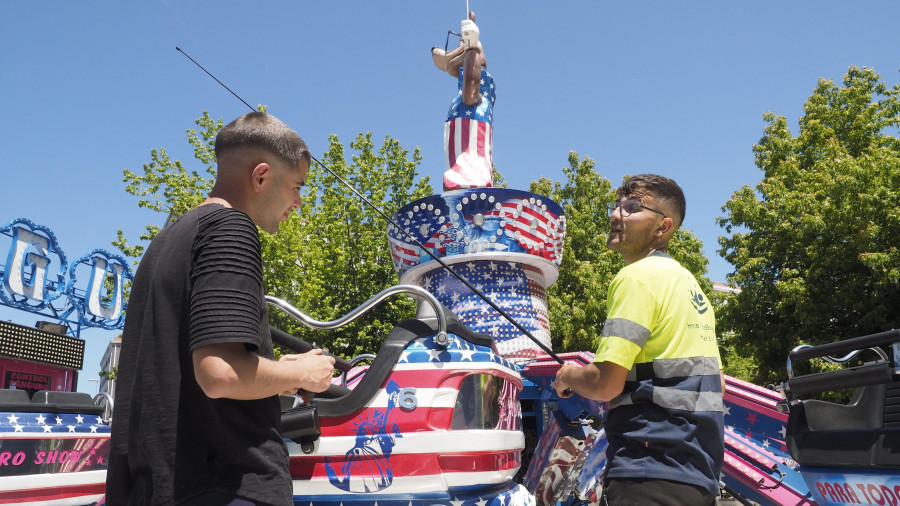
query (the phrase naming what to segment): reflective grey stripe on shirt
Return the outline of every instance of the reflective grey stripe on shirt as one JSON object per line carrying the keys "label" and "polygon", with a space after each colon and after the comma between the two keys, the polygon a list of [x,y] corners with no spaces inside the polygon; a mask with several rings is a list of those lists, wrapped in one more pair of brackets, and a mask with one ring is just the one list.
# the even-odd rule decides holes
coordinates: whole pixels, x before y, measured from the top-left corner
{"label": "reflective grey stripe on shirt", "polygon": [[714,357],[690,357],[686,358],[679,358],[657,359],[653,360],[653,373],[656,378],[672,378],[707,375],[715,375],[719,374],[720,365],[718,359]]}
{"label": "reflective grey stripe on shirt", "polygon": [[[675,388],[653,386],[653,403],[664,408],[688,411],[724,412],[722,394],[717,392],[699,392],[682,390]],[[609,402],[609,409],[613,409],[619,406],[634,404],[630,393],[623,393]]]}
{"label": "reflective grey stripe on shirt", "polygon": [[[629,371],[626,382],[649,382],[653,389],[653,403],[665,408],[692,411],[712,411],[719,412],[723,411],[722,394],[718,392],[701,392],[680,389],[676,387],[667,387],[652,385],[654,379],[686,378],[700,376],[719,376],[720,363],[716,357],[688,357],[680,358],[656,359],[652,361],[652,377],[649,377],[648,364],[637,364]],[[632,391],[627,391],[610,401],[610,409],[617,406],[634,404],[631,397]],[[639,368],[644,371],[641,378],[636,377]]]}
{"label": "reflective grey stripe on shirt", "polygon": [[607,319],[604,324],[601,336],[604,337],[612,336],[622,338],[635,344],[642,349],[651,335],[650,330],[643,326],[627,319],[617,318]]}
{"label": "reflective grey stripe on shirt", "polygon": [[[690,376],[713,375],[719,374],[720,366],[718,359],[714,357],[691,357],[687,358],[655,359],[652,363],[652,377],[645,374],[639,378],[637,373],[638,367],[646,365],[646,363],[636,364],[629,370],[626,381],[631,382],[642,381],[655,378],[661,378],[665,379],[676,378],[685,378]],[[641,367],[645,372],[646,368]]]}

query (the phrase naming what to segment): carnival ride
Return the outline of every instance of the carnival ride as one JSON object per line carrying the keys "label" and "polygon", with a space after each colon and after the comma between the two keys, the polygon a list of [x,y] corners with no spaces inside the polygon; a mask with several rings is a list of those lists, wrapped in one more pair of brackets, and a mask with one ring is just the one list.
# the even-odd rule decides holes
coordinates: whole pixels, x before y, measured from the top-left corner
{"label": "carnival ride", "polygon": [[[585,415],[603,418],[604,405],[576,397],[559,400],[549,386],[558,363],[545,355],[517,365],[497,354],[494,339],[467,329],[429,293],[416,286],[401,286],[384,291],[347,317],[355,317],[388,295],[411,292],[441,310],[399,323],[376,354],[337,364],[344,374],[329,391],[305,403],[284,396],[283,429],[289,446],[296,505],[460,505],[597,504],[603,486],[598,479],[605,464],[605,434],[590,427]],[[878,359],[863,365],[814,375],[792,376],[775,391],[728,377],[726,392],[726,451],[722,488],[743,504],[783,505],[898,504],[900,497],[900,385],[898,370],[899,330],[815,347],[800,348],[791,353],[791,361],[874,349]],[[0,504],[78,505],[96,503],[103,495],[109,432],[109,411],[96,405],[87,393],[40,391],[31,398],[22,390],[0,389],[0,468]],[[852,387],[857,389],[848,405],[797,398],[809,393]],[[273,328],[273,341],[300,352],[310,346]],[[591,353],[562,354],[567,362],[590,363]],[[269,301],[293,315],[301,314],[282,301]],[[892,345],[892,357],[880,347]]]}
{"label": "carnival ride", "polygon": [[[557,279],[565,229],[563,210],[548,198],[518,190],[492,188],[489,179],[483,187],[451,190],[407,204],[388,220],[388,242],[401,285],[386,289],[340,319],[323,323],[270,296],[266,301],[313,329],[338,329],[394,294],[408,294],[418,301],[417,317],[397,324],[377,352],[336,362],[341,374],[329,390],[314,397],[282,396],[282,432],[288,443],[295,504],[303,506],[506,506],[599,504],[606,461],[605,404],[574,396],[560,400],[551,384],[561,363],[591,364],[592,352],[554,354],[550,348],[547,289]],[[773,505],[900,504],[900,331],[891,331],[816,347],[800,347],[789,354],[787,381],[774,390],[728,377],[724,400],[726,431],[722,490],[740,503]],[[92,400],[88,394],[0,389],[0,504],[39,505],[81,505],[102,502],[114,403],[104,391]],[[482,157],[490,167],[492,112],[480,111],[480,123],[455,118],[461,104],[455,100],[447,120],[448,170],[466,170],[456,161]],[[843,364],[864,350],[874,350],[875,362],[812,375],[794,376],[792,362],[819,357]],[[844,388],[857,388],[848,405],[798,398],[811,393]],[[295,352],[306,352],[312,345],[274,328],[272,342]],[[456,58],[462,67],[470,51],[443,52],[436,56]],[[482,73],[475,58],[469,66]],[[461,96],[465,73],[459,72]]]}
{"label": "carnival ride", "polygon": [[97,406],[89,394],[76,392],[39,391],[30,397],[24,389],[0,389],[0,504],[80,505],[96,503],[104,496],[110,428],[104,407]]}

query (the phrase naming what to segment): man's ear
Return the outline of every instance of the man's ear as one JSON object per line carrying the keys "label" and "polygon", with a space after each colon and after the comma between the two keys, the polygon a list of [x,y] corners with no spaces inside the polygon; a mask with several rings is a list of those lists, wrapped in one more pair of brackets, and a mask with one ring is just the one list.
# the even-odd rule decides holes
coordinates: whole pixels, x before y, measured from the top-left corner
{"label": "man's ear", "polygon": [[271,167],[265,162],[261,162],[254,167],[251,173],[251,182],[253,190],[256,192],[260,191],[265,182],[271,177]]}
{"label": "man's ear", "polygon": [[666,235],[670,235],[674,234],[674,228],[675,230],[674,221],[670,216],[665,216],[662,221],[657,230],[659,236]]}

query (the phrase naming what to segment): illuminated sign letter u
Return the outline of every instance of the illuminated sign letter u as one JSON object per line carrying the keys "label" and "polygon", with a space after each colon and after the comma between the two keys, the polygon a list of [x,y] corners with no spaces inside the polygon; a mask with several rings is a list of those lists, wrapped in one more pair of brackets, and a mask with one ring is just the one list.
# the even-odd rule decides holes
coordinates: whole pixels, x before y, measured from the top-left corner
{"label": "illuminated sign letter u", "polygon": [[[92,314],[110,320],[116,320],[120,316],[122,309],[123,287],[123,274],[125,267],[115,262],[110,266],[106,259],[98,257],[93,257],[93,265],[88,283],[86,298],[87,302],[87,311]],[[108,265],[112,268],[114,280],[114,286],[109,303],[105,304],[102,300],[101,296]]]}

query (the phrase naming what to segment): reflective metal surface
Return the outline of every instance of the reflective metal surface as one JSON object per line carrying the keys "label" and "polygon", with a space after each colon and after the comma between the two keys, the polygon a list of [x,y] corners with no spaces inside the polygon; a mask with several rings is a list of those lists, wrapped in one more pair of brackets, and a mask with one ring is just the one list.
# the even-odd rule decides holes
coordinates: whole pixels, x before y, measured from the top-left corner
{"label": "reflective metal surface", "polygon": [[517,430],[521,428],[521,420],[516,393],[517,389],[514,385],[500,377],[486,374],[474,374],[465,378],[461,383],[454,410],[451,426],[451,430],[467,430],[490,429]]}
{"label": "reflective metal surface", "polygon": [[329,321],[321,321],[310,317],[282,299],[267,295],[265,299],[268,304],[278,307],[308,327],[319,330],[331,330],[339,328],[350,323],[376,306],[391,295],[402,293],[413,294],[422,298],[432,306],[438,325],[437,341],[447,342],[446,323],[440,304],[432,294],[421,287],[410,285],[397,285],[381,291],[341,318]]}

